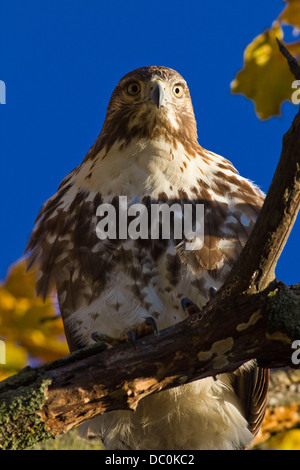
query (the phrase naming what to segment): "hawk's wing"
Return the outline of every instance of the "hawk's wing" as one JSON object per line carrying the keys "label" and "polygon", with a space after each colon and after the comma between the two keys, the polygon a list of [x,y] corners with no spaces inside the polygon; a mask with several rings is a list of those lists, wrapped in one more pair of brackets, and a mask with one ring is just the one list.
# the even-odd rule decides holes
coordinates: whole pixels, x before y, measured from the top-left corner
{"label": "hawk's wing", "polygon": [[[99,240],[96,234],[96,226],[97,222],[96,211],[98,206],[101,202],[101,194],[83,189],[74,189],[69,180],[69,175],[62,183],[55,194],[43,205],[36,219],[36,224],[25,251],[29,253],[29,268],[35,264],[37,268],[37,294],[46,297],[52,289],[56,288],[58,300],[64,324],[68,318],[86,302],[88,304],[94,300],[105,286],[105,279],[109,274],[116,248],[112,242]],[[64,328],[71,351],[87,345],[79,341],[70,327]]]}

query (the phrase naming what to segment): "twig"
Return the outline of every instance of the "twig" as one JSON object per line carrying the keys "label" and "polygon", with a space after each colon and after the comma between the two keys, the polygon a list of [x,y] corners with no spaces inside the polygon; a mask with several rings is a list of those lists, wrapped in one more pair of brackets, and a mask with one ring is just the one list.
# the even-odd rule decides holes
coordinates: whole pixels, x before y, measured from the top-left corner
{"label": "twig", "polygon": [[300,79],[300,66],[297,61],[287,49],[281,42],[278,38],[276,38],[279,48],[280,51],[287,60],[290,69],[292,73],[297,80]]}

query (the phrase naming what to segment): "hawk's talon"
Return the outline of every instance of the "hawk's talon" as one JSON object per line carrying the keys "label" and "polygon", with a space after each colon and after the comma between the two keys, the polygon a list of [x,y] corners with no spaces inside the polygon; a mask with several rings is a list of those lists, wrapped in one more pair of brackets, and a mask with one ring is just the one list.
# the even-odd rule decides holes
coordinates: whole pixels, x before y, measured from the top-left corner
{"label": "hawk's talon", "polygon": [[127,333],[128,340],[133,346],[135,350],[136,348],[136,338],[135,334],[133,330],[129,330]]}
{"label": "hawk's talon", "polygon": [[209,294],[209,299],[213,299],[212,298],[215,294],[217,291],[218,290],[214,287],[211,287],[208,292]]}
{"label": "hawk's talon", "polygon": [[155,319],[153,317],[149,316],[150,317],[147,317],[144,323],[145,323],[145,325],[149,326],[150,330],[157,336],[159,335],[159,333]]}
{"label": "hawk's talon", "polygon": [[118,338],[114,338],[101,332],[96,331],[91,334],[91,338],[96,342],[105,344],[108,348],[108,346],[112,347],[119,344],[123,343],[125,341],[129,342],[136,350],[136,339],[143,337],[149,334],[154,333],[157,337],[159,333],[156,322],[154,318],[149,315],[137,328],[133,329],[127,330]]}
{"label": "hawk's talon", "polygon": [[96,331],[91,334],[91,338],[97,343],[102,343],[106,345],[107,347],[110,346],[115,346],[115,345],[120,343],[120,340],[117,339],[109,336],[100,332]]}
{"label": "hawk's talon", "polygon": [[134,347],[136,350],[136,339],[139,338],[146,336],[152,333],[154,333],[157,337],[159,333],[156,322],[154,318],[150,316],[149,316],[134,330],[128,330],[127,333],[127,339]]}
{"label": "hawk's talon", "polygon": [[200,313],[200,308],[189,299],[185,298],[184,297],[181,301],[181,304],[183,309],[187,316],[189,316],[196,313]]}

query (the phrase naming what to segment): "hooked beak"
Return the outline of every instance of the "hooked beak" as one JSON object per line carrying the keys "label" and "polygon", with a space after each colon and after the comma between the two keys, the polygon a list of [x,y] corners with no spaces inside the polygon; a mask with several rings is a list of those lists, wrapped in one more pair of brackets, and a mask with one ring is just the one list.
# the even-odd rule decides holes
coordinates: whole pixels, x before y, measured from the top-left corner
{"label": "hooked beak", "polygon": [[165,99],[165,95],[163,83],[159,81],[156,81],[151,84],[153,89],[152,90],[150,94],[150,97],[156,106],[159,108],[164,105]]}

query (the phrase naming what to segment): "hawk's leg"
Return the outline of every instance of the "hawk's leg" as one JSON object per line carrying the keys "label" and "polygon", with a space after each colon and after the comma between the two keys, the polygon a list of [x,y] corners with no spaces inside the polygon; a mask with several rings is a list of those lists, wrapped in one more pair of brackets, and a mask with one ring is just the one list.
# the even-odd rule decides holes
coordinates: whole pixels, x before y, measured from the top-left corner
{"label": "hawk's leg", "polygon": [[92,339],[96,342],[102,342],[107,345],[112,347],[125,341],[130,342],[136,348],[136,339],[143,337],[149,334],[154,333],[157,337],[158,333],[158,330],[155,319],[149,315],[137,328],[128,330],[123,333],[119,338],[114,338],[110,336],[97,331],[91,335]]}

